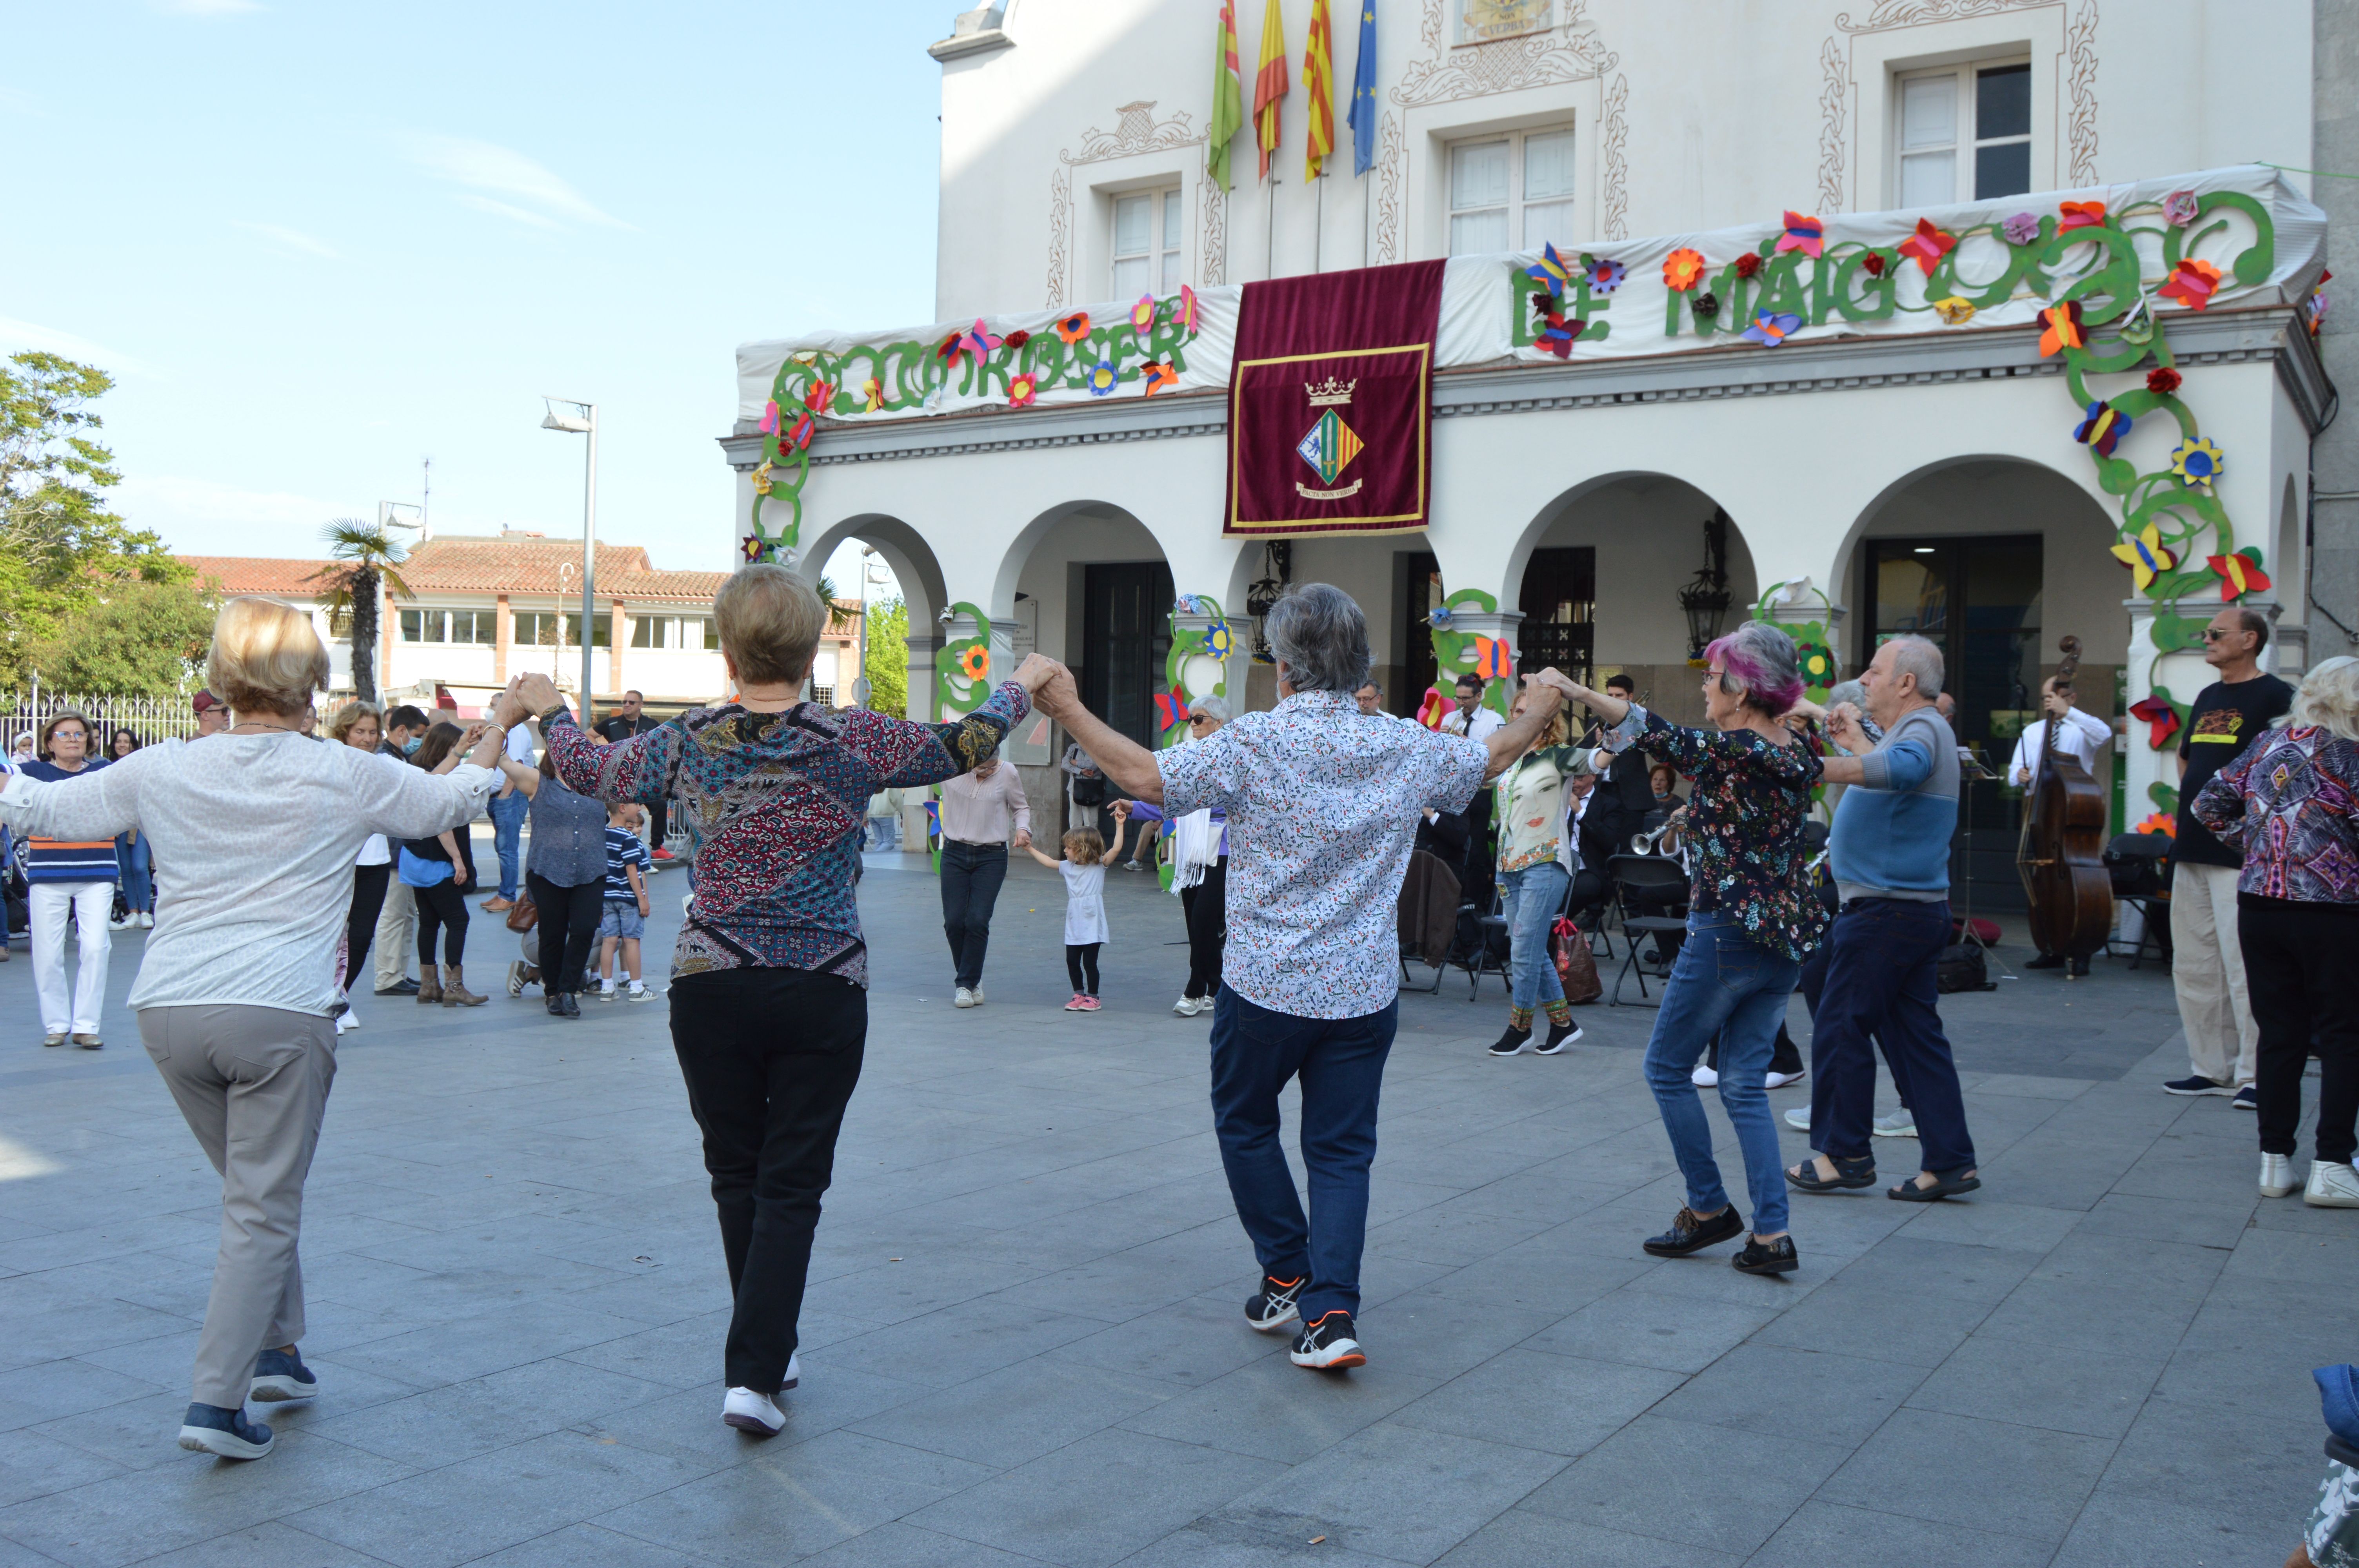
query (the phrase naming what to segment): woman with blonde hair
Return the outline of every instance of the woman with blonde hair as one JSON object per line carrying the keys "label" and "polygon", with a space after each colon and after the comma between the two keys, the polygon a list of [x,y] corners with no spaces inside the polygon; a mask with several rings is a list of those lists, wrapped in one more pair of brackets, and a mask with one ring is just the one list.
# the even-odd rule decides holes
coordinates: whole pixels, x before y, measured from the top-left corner
{"label": "woman with blonde hair", "polygon": [[[298,1245],[302,1192],[334,1072],[335,948],[350,917],[355,854],[374,833],[412,838],[469,821],[493,786],[497,732],[450,777],[385,764],[352,747],[304,739],[299,719],[329,679],[328,657],[306,611],[266,599],[237,597],[221,607],[207,663],[207,685],[234,709],[235,721],[199,744],[146,747],[109,768],[60,782],[14,777],[0,793],[0,821],[22,832],[97,841],[137,827],[155,841],[161,884],[158,920],[129,997],[146,1047],[223,1185],[220,1252],[194,1366],[193,1400],[179,1434],[181,1447],[239,1459],[261,1458],[273,1445],[269,1427],[246,1420],[245,1401],[312,1398],[319,1387],[295,1348],[305,1329]],[[518,719],[513,699],[502,699],[501,723]]]}
{"label": "woman with blonde hair", "polygon": [[2303,678],[2288,713],[2207,781],[2190,806],[2193,816],[2244,859],[2237,887],[2237,931],[2257,1031],[2256,1081],[2261,1195],[2278,1198],[2292,1192],[2305,1060],[2314,1050],[2321,1067],[2319,1111],[2304,1201],[2313,1206],[2359,1208],[2359,1173],[2353,1165],[2359,1141],[2359,659],[2344,656],[2323,661]]}
{"label": "woman with blonde hair", "polygon": [[[1569,823],[1571,778],[1596,773],[1592,751],[1570,743],[1567,722],[1560,705],[1527,751],[1495,783],[1499,884],[1510,943],[1510,1022],[1506,1032],[1488,1050],[1494,1056],[1513,1056],[1529,1048],[1543,1055],[1555,1055],[1581,1038],[1549,951],[1549,937],[1580,863]],[[1510,719],[1520,719],[1534,701],[1556,704],[1555,693],[1524,688],[1515,697]],[[1543,1044],[1531,1045],[1535,1013],[1540,1009],[1546,1011],[1549,1029]]]}
{"label": "woman with blonde hair", "polygon": [[[118,872],[114,835],[28,833],[27,838],[29,931],[45,1046],[61,1046],[70,1039],[82,1049],[103,1049],[100,1023],[111,957],[111,914]],[[37,760],[19,764],[22,778],[54,783],[89,776],[110,766],[97,752],[95,726],[80,711],[60,708],[39,726]],[[78,931],[79,959],[72,987],[67,983],[65,945],[70,928]]]}

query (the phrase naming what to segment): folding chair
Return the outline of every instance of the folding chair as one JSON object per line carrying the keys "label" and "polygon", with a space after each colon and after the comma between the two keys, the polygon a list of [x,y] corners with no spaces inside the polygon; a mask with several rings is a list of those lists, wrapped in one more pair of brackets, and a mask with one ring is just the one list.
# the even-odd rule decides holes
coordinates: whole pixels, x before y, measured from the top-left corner
{"label": "folding chair", "polygon": [[[1683,917],[1636,914],[1633,893],[1638,889],[1665,889],[1685,893],[1690,879],[1678,862],[1664,857],[1616,855],[1608,864],[1614,879],[1614,903],[1620,912],[1628,951],[1609,998],[1609,1005],[1618,1007],[1625,980],[1637,966],[1641,938],[1648,935],[1662,935],[1685,930],[1686,921]],[[1661,1005],[1648,999],[1644,969],[1637,969],[1642,1005]]]}
{"label": "folding chair", "polygon": [[[1505,935],[1508,925],[1503,913],[1503,900],[1500,891],[1495,883],[1490,913],[1478,916],[1475,922],[1477,939],[1472,963],[1461,960],[1458,966],[1470,975],[1470,1003],[1477,998],[1481,978],[1486,973],[1497,974],[1511,988],[1511,981],[1506,961],[1494,962],[1491,956],[1494,933]],[[1476,907],[1471,903],[1461,906],[1461,923]]]}

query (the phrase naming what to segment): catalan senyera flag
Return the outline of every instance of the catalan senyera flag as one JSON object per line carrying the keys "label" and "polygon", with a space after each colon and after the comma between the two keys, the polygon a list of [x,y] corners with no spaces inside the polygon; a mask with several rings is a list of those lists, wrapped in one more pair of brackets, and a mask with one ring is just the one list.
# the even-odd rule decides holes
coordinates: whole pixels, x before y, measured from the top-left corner
{"label": "catalan senyera flag", "polygon": [[1234,0],[1221,0],[1216,43],[1216,71],[1210,123],[1207,159],[1208,172],[1224,191],[1232,189],[1231,143],[1245,123]]}
{"label": "catalan senyera flag", "polygon": [[1332,35],[1328,0],[1314,0],[1307,39],[1303,75],[1309,101],[1305,174],[1306,182],[1320,178],[1324,157],[1333,151]]}
{"label": "catalan senyera flag", "polygon": [[1265,19],[1257,66],[1254,114],[1259,155],[1259,178],[1267,180],[1271,158],[1280,141],[1280,107],[1290,87],[1287,66],[1280,0],[1266,0]]}

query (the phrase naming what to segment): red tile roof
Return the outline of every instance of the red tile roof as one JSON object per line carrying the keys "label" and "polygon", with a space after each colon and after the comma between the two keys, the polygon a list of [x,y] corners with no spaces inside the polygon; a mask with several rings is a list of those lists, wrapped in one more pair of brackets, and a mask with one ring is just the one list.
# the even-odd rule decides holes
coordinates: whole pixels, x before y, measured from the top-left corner
{"label": "red tile roof", "polygon": [[[579,592],[581,544],[564,539],[511,535],[495,537],[446,536],[418,545],[398,569],[413,592],[420,596],[455,593],[546,596]],[[708,605],[727,575],[718,572],[658,570],[642,546],[601,543],[595,551],[596,592],[600,599]],[[310,579],[331,562],[288,558],[183,556],[201,579],[218,579],[225,591],[296,599],[315,598],[321,585]]]}
{"label": "red tile roof", "polygon": [[273,557],[181,556],[177,558],[194,569],[201,582],[217,581],[223,592],[233,595],[257,595],[291,600],[315,599],[323,585],[311,577],[332,564],[327,561]]}

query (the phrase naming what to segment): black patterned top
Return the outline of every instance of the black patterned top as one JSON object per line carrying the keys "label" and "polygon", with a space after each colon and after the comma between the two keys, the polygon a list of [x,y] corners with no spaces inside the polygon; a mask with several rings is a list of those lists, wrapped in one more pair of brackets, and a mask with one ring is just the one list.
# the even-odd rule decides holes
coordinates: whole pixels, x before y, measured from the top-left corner
{"label": "black patterned top", "polygon": [[1803,824],[1823,769],[1813,745],[1800,739],[1781,748],[1751,730],[1719,731],[1679,727],[1633,703],[1625,719],[1609,733],[1609,745],[1634,744],[1695,781],[1682,838],[1689,849],[1691,870],[1690,909],[1730,913],[1763,946],[1799,961],[1823,940],[1827,914],[1810,884]]}

